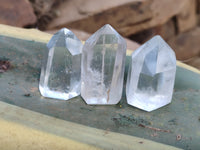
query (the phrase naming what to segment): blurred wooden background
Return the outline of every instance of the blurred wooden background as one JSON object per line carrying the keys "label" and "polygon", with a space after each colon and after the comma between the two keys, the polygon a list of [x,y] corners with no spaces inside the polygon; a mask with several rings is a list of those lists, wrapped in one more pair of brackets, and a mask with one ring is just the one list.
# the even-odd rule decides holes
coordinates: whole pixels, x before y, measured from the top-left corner
{"label": "blurred wooden background", "polygon": [[102,26],[107,23],[112,25],[119,33],[128,39],[129,45],[133,40],[141,44],[142,44],[153,36],[158,34],[162,36],[176,52],[177,59],[188,64],[200,69],[200,0],[113,0],[111,1],[103,0],[40,0],[0,0],[0,23],[15,26],[27,28],[37,28],[45,32],[53,33],[63,27],[66,27],[73,30],[78,37],[82,40],[86,40],[89,36]]}

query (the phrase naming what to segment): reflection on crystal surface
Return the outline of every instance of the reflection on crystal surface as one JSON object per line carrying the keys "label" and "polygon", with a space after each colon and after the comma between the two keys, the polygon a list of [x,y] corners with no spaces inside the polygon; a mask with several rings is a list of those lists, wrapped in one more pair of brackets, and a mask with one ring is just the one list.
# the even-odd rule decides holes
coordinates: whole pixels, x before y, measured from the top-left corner
{"label": "reflection on crystal surface", "polygon": [[83,97],[87,104],[115,104],[119,102],[121,98],[122,94],[124,74],[125,64],[126,47],[126,43],[124,39],[109,25],[105,25],[91,36],[85,43],[83,48],[82,59],[82,73],[81,96]]}
{"label": "reflection on crystal surface", "polygon": [[42,95],[45,97],[60,99],[67,100],[74,97],[79,95],[80,93],[80,87],[81,65],[81,56],[82,44],[80,40],[69,30],[65,28],[63,28],[58,32],[54,35],[47,45],[48,49],[49,50],[45,50],[42,67],[41,71],[39,88]]}
{"label": "reflection on crystal surface", "polygon": [[175,77],[176,67],[176,59],[175,54],[165,41],[159,36],[156,36],[150,40],[143,45],[135,51],[132,55],[132,60],[131,64],[129,68],[128,77],[127,81],[126,92],[128,104],[139,108],[147,111],[151,111],[161,107],[171,102]]}

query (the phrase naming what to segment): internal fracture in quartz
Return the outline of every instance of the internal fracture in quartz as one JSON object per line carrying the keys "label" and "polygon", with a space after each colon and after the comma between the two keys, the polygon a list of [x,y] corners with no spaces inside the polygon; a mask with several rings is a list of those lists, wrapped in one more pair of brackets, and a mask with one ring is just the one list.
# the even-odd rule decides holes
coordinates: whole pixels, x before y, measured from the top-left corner
{"label": "internal fracture in quartz", "polygon": [[122,94],[124,75],[125,64],[126,48],[126,43],[124,39],[109,25],[105,25],[91,36],[85,43],[82,54],[82,71],[81,76],[82,80],[81,87],[81,95],[87,104],[115,104],[119,102],[121,98]]}
{"label": "internal fracture in quartz", "polygon": [[43,61],[40,78],[39,89],[42,96],[52,98],[67,100],[76,96],[80,95],[81,73],[81,58],[82,44],[80,40],[69,30],[65,28],[63,28],[54,35],[53,36],[47,45],[48,49],[49,50],[45,50]]}
{"label": "internal fracture in quartz", "polygon": [[150,40],[136,50],[132,55],[132,61],[129,69],[127,81],[126,90],[127,102],[131,105],[146,111],[151,111],[159,108],[170,103],[172,98],[176,69],[176,59],[174,51],[170,48],[168,44],[159,36],[155,36]]}

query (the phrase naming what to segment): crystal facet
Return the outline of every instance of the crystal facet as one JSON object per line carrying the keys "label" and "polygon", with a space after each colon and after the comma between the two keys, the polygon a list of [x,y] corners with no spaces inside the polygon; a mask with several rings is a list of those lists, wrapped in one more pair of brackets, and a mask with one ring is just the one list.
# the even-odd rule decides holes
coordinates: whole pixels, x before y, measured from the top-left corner
{"label": "crystal facet", "polygon": [[176,69],[176,59],[174,51],[170,48],[168,44],[159,36],[155,36],[150,40],[137,49],[132,55],[132,61],[129,69],[127,81],[126,90],[127,102],[131,105],[139,108],[146,111],[151,111],[159,108],[171,102],[173,91],[175,77]]}
{"label": "crystal facet", "polygon": [[81,87],[81,95],[87,104],[115,104],[119,102],[121,98],[122,94],[124,75],[125,64],[126,46],[126,42],[111,26],[107,24],[100,29],[91,36],[85,43],[83,48],[82,59],[82,71],[81,76],[82,80]]}
{"label": "crystal facet", "polygon": [[69,30],[65,28],[63,28],[55,34],[53,36],[47,45],[48,49],[49,50],[45,50],[43,61],[40,78],[39,89],[41,93],[44,97],[54,98],[58,99],[67,100],[76,96],[80,95],[81,71],[81,58],[82,44],[80,40]]}

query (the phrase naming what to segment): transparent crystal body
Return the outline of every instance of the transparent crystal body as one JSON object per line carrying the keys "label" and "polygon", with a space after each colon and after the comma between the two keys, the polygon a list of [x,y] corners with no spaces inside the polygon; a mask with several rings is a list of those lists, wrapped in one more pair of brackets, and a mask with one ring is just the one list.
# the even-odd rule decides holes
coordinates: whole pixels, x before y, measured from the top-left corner
{"label": "transparent crystal body", "polygon": [[137,49],[132,55],[132,61],[130,65],[128,75],[126,89],[127,102],[131,105],[146,111],[151,111],[157,109],[170,103],[172,98],[176,69],[176,59],[174,51],[170,48],[166,42],[159,36],[155,36],[150,40]]}
{"label": "transparent crystal body", "polygon": [[63,28],[55,34],[54,34],[52,38],[47,45],[48,49],[44,51],[43,63],[42,65],[40,79],[39,88],[41,95],[45,97],[59,99],[63,100],[67,100],[76,96],[80,95],[81,73],[81,58],[82,44],[80,40],[69,30],[65,28]]}
{"label": "transparent crystal body", "polygon": [[82,54],[82,71],[81,76],[82,80],[81,87],[81,95],[87,104],[103,105],[106,104],[115,104],[119,102],[121,98],[122,94],[124,75],[125,64],[126,48],[126,42],[111,26],[107,24],[93,34],[85,43]]}

